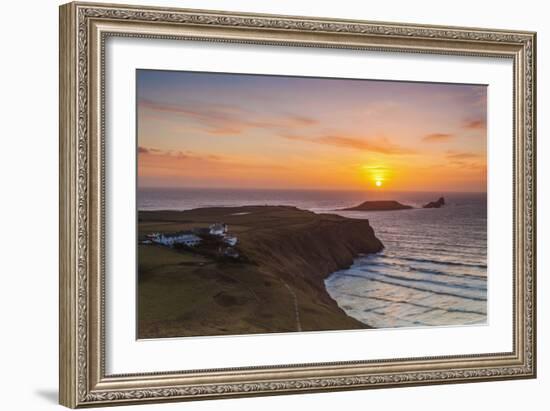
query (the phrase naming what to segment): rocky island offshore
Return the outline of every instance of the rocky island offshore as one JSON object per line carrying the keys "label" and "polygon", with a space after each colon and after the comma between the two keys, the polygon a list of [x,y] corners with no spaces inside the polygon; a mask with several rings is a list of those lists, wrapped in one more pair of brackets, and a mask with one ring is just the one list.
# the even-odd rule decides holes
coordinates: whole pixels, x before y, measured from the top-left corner
{"label": "rocky island offshore", "polygon": [[[400,203],[396,201],[392,200],[385,200],[383,201],[366,201],[356,206],[347,208],[341,209],[341,211],[387,211],[402,210],[413,209],[414,207]],[[440,208],[445,205],[445,201],[444,197],[440,197],[437,201],[430,202],[423,205],[422,208]]]}
{"label": "rocky island offshore", "polygon": [[324,281],[331,273],[349,267],[358,255],[381,251],[383,246],[367,220],[347,218],[331,214],[318,214],[288,206],[244,206],[203,208],[185,211],[139,211],[138,280],[139,338],[259,333],[370,328],[365,324],[348,316],[327,293]]}
{"label": "rocky island offshore", "polygon": [[445,205],[445,202],[444,197],[440,197],[437,201],[433,201],[423,205],[423,208],[440,208]]}
{"label": "rocky island offshore", "polygon": [[358,206],[342,209],[344,211],[386,211],[399,210],[412,209],[412,206],[402,204],[396,201],[387,200],[389,201],[366,201],[358,205]]}

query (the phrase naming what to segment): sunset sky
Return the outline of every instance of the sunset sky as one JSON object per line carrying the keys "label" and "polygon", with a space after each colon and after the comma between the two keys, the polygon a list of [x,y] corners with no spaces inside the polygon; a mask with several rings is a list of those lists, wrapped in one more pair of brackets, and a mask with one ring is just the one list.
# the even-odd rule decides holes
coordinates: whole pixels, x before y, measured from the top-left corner
{"label": "sunset sky", "polygon": [[358,80],[137,70],[138,131],[138,187],[181,187],[354,190],[430,191],[449,191],[486,192],[486,86]]}

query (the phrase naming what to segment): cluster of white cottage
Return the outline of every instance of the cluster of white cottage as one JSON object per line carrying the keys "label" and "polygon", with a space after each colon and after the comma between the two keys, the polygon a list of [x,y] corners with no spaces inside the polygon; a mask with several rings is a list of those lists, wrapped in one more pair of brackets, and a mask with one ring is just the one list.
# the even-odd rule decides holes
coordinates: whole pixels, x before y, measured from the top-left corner
{"label": "cluster of white cottage", "polygon": [[[172,247],[177,244],[182,244],[191,247],[201,244],[202,238],[193,232],[187,231],[182,232],[179,232],[167,234],[163,233],[153,233],[148,235],[147,237],[150,242]],[[228,234],[228,228],[227,224],[220,223],[216,223],[209,226],[208,234],[215,236],[221,237],[225,243],[232,247],[236,245],[238,241],[238,237]]]}

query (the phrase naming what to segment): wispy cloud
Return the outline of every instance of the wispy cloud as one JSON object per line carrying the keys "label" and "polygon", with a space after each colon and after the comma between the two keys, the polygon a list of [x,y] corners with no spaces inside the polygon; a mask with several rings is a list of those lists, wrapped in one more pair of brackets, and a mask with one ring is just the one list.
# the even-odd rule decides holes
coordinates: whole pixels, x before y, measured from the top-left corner
{"label": "wispy cloud", "polygon": [[138,149],[140,171],[146,172],[153,169],[157,172],[162,170],[166,173],[174,172],[179,175],[185,175],[186,172],[193,173],[204,171],[211,173],[239,170],[247,170],[284,169],[285,167],[279,164],[271,164],[261,161],[252,161],[245,159],[222,156],[211,154],[203,154],[190,151],[179,151],[161,150],[139,146]]}
{"label": "wispy cloud", "polygon": [[477,159],[481,158],[481,155],[479,154],[474,153],[470,152],[458,152],[450,150],[451,151],[447,151],[446,155],[447,159],[452,160],[464,160]]}
{"label": "wispy cloud", "polygon": [[214,135],[238,135],[251,128],[280,130],[313,125],[317,124],[318,120],[306,116],[287,113],[281,113],[268,116],[259,114],[236,105],[232,106],[221,104],[206,104],[198,102],[172,104],[160,103],[146,99],[139,99],[139,108],[160,113],[164,113],[185,118],[199,124],[207,132]]}
{"label": "wispy cloud", "polygon": [[446,158],[449,165],[459,168],[462,170],[466,169],[477,170],[486,170],[486,160],[484,156],[478,153],[470,152],[461,152],[452,150],[446,151]]}
{"label": "wispy cloud", "polygon": [[407,147],[403,147],[391,142],[388,138],[384,137],[368,138],[370,137],[351,137],[339,135],[326,135],[314,137],[310,137],[291,135],[283,135],[284,138],[297,141],[303,141],[317,144],[321,144],[344,148],[362,151],[366,151],[387,154],[413,154],[417,152]]}
{"label": "wispy cloud", "polygon": [[476,130],[485,129],[486,127],[486,119],[474,119],[472,120],[468,120],[463,123],[463,128],[467,129]]}
{"label": "wispy cloud", "polygon": [[155,148],[147,148],[142,146],[138,146],[138,154],[157,154],[162,152],[163,151]]}
{"label": "wispy cloud", "polygon": [[454,136],[453,134],[443,133],[432,133],[425,135],[422,139],[422,141],[429,142],[442,142],[451,140]]}

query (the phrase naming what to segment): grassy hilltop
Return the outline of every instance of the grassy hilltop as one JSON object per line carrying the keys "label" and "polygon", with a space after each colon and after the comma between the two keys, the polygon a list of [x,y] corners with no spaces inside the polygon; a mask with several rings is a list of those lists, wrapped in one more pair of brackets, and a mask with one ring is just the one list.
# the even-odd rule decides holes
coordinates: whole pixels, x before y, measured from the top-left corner
{"label": "grassy hilltop", "polygon": [[216,222],[228,223],[230,233],[240,239],[236,248],[241,256],[239,260],[220,258],[201,252],[200,246],[195,249],[175,249],[153,244],[139,244],[138,249],[138,337],[143,338],[283,332],[367,328],[369,327],[347,316],[326,291],[323,281],[331,272],[350,266],[357,254],[377,252],[383,247],[366,220],[351,219],[329,214],[318,214],[286,206],[242,206],[244,207],[203,208],[185,211],[140,211],[138,228],[140,241],[151,232],[173,232],[207,226]]}

